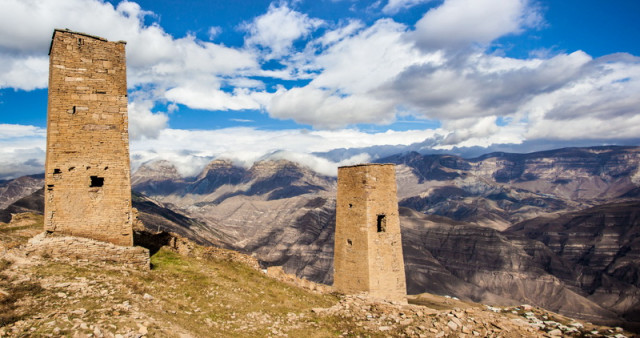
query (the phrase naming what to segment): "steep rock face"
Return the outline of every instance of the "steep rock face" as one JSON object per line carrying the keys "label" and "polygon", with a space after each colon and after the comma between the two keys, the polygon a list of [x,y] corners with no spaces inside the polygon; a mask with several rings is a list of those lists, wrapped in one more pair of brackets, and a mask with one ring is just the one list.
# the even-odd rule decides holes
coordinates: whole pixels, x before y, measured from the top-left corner
{"label": "steep rock face", "polygon": [[184,188],[187,184],[178,172],[177,168],[170,161],[163,160],[153,162],[144,164],[138,168],[134,175],[131,176],[132,186],[136,190],[150,196],[167,195]]}
{"label": "steep rock face", "polygon": [[595,147],[591,148],[571,148],[527,154],[494,153],[467,160],[459,157],[440,155],[422,155],[415,153],[391,156],[378,161],[398,164],[398,180],[400,205],[410,207],[425,213],[450,217],[454,219],[502,230],[520,221],[560,211],[577,210],[602,203],[608,199],[623,195],[632,197],[640,183],[640,147]]}
{"label": "steep rock face", "polygon": [[490,163],[495,163],[496,170],[491,174],[497,183],[509,183],[516,187],[575,200],[617,197],[633,185],[640,185],[640,181],[635,178],[638,174],[640,166],[640,147],[593,147],[591,148],[569,148],[525,154],[492,153],[470,160],[478,169]]}
{"label": "steep rock face", "polygon": [[[602,203],[602,198],[624,196],[635,199],[640,176],[637,171],[637,148],[588,148],[529,154],[518,157],[511,154],[493,154],[470,161],[457,157],[433,156],[426,158],[416,153],[396,156],[380,161],[399,163],[396,167],[399,197],[402,205],[418,210],[402,209],[403,244],[409,291],[415,293],[428,291],[496,304],[530,303],[585,318],[624,318],[633,322],[639,315],[637,289],[640,244],[634,232],[614,236],[604,229],[601,243],[583,247],[577,242],[590,240],[586,234],[599,228],[591,227],[582,234],[573,230],[557,230],[559,215]],[[266,265],[284,265],[285,271],[316,281],[332,283],[333,235],[335,219],[335,179],[323,176],[297,164],[285,161],[258,162],[252,168],[244,169],[224,161],[214,161],[198,176],[192,179],[176,178],[170,167],[167,175],[134,174],[134,189],[141,187],[153,194],[154,201],[143,202],[152,223],[161,224],[161,228],[182,227],[185,235],[252,254]],[[545,229],[540,237],[529,236],[516,230],[503,231],[517,222],[543,216],[550,220],[548,229],[539,222],[527,229],[534,231],[539,226]],[[578,163],[587,153],[600,158],[604,170],[582,168]],[[162,181],[174,184],[152,189],[148,183]],[[154,211],[154,206],[172,209],[178,216],[162,211]],[[180,215],[198,223],[179,223]],[[153,220],[154,214],[160,214],[165,221]],[[584,160],[585,165],[594,165],[593,160]]]}
{"label": "steep rock face", "polygon": [[44,187],[44,177],[43,173],[38,175],[23,176],[9,181],[0,182],[0,209],[4,209],[16,201]]}
{"label": "steep rock face", "polygon": [[335,185],[334,179],[320,175],[296,163],[284,160],[273,161],[269,160],[257,162],[248,170],[234,165],[230,161],[216,160],[210,163],[194,180],[186,180],[182,178],[167,180],[153,180],[153,187],[157,187],[162,183],[166,189],[150,189],[151,184],[149,180],[143,179],[145,172],[141,176],[137,172],[132,175],[133,189],[163,202],[174,204],[180,207],[192,209],[209,204],[217,204],[235,196],[246,196],[257,197],[261,199],[274,200],[323,191]]}
{"label": "steep rock face", "polygon": [[578,280],[578,272],[574,271],[571,264],[561,259],[542,244],[525,238],[511,239],[496,230],[452,221],[444,218],[422,215],[404,207],[401,211],[401,222],[403,226],[403,246],[407,267],[408,293],[429,292],[454,295],[466,299],[488,303],[509,304],[530,303],[560,312],[594,320],[618,317],[615,313],[588,299],[586,294],[576,289],[571,283],[563,282]]}
{"label": "steep rock face", "polygon": [[187,186],[184,191],[186,193],[204,195],[212,193],[225,184],[230,185],[236,185],[242,182],[247,174],[246,170],[243,168],[235,166],[229,161],[223,160],[216,160],[209,163],[193,183]]}
{"label": "steep rock face", "polygon": [[26,212],[33,212],[39,214],[44,214],[44,189],[42,186],[41,188],[30,194],[19,199],[8,206],[4,209],[0,209],[0,222],[6,223],[10,222],[13,214],[21,213]]}
{"label": "steep rock face", "polygon": [[[542,243],[560,257],[581,270],[577,285],[584,292],[590,295],[589,298],[612,309],[626,317],[631,313],[637,313],[640,307],[640,202],[636,200],[606,204],[580,211],[560,215],[554,218],[548,217],[537,218],[517,224],[505,231],[506,236],[522,236]],[[573,277],[570,281],[576,281]]]}

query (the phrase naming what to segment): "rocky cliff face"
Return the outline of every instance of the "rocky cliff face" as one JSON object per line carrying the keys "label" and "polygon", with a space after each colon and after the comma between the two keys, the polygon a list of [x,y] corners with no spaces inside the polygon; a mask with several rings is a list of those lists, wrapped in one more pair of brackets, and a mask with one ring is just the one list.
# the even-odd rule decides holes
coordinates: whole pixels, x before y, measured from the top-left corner
{"label": "rocky cliff face", "polygon": [[[638,289],[640,248],[637,224],[639,174],[640,148],[602,147],[579,149],[567,149],[531,154],[491,154],[475,159],[465,159],[453,156],[430,156],[413,153],[393,156],[379,161],[397,163],[396,169],[408,290],[412,293],[428,292],[488,303],[509,305],[526,302],[589,320],[640,322]],[[154,163],[143,166],[132,177],[134,189],[150,196],[133,198],[151,231],[156,227],[180,233],[206,244],[212,243],[252,254],[266,265],[283,265],[286,272],[324,283],[332,283],[333,238],[335,219],[335,180],[288,161],[263,161],[248,169],[220,160],[213,162],[195,178],[181,178],[171,163]]]}
{"label": "rocky cliff face", "polygon": [[44,177],[43,173],[38,175],[33,175],[20,177],[12,180],[0,182],[0,209],[4,209],[16,201],[40,189],[44,186]]}
{"label": "rocky cliff face", "polygon": [[398,174],[399,193],[401,198],[400,205],[429,214],[439,215],[501,230],[521,221],[562,211],[579,210],[602,203],[625,194],[632,194],[640,184],[640,147],[596,147],[592,148],[571,148],[527,154],[494,153],[470,160],[448,155],[422,155],[415,153],[392,156],[379,161],[395,163],[400,167]]}

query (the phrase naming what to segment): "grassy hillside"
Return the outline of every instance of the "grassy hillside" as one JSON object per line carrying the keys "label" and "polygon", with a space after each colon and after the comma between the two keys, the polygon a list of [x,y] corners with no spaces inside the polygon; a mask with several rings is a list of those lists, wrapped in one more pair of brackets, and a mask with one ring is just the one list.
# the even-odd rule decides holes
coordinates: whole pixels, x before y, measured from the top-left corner
{"label": "grassy hillside", "polygon": [[[287,336],[291,337],[378,336],[452,336],[467,335],[517,337],[522,336],[539,336],[559,329],[548,325],[541,330],[523,319],[527,312],[521,308],[497,309],[433,295],[422,295],[410,301],[418,305],[400,305],[370,301],[362,297],[315,293],[269,277],[257,267],[253,258],[228,250],[211,248],[190,244],[187,255],[163,246],[151,256],[152,269],[144,271],[127,269],[115,264],[68,260],[51,257],[26,257],[20,250],[23,243],[42,230],[42,215],[22,214],[10,223],[0,226],[0,337],[47,336],[141,337],[244,337]],[[538,309],[530,309],[535,316],[568,326],[575,321]],[[585,325],[585,330],[614,333],[614,329]]]}

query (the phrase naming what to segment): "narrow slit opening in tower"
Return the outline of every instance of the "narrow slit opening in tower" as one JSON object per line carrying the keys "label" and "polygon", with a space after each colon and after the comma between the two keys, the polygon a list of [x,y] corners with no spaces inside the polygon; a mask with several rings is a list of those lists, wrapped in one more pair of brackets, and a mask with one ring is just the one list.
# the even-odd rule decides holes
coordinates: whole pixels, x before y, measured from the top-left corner
{"label": "narrow slit opening in tower", "polygon": [[104,184],[104,179],[103,177],[95,176],[90,176],[91,182],[90,187],[102,187]]}
{"label": "narrow slit opening in tower", "polygon": [[350,246],[354,245],[353,244],[351,239],[347,239],[347,244]]}
{"label": "narrow slit opening in tower", "polygon": [[62,171],[60,170],[62,169],[56,168],[53,170],[53,174],[61,174]]}
{"label": "narrow slit opening in tower", "polygon": [[384,214],[381,214],[377,215],[377,232],[386,232],[386,215]]}

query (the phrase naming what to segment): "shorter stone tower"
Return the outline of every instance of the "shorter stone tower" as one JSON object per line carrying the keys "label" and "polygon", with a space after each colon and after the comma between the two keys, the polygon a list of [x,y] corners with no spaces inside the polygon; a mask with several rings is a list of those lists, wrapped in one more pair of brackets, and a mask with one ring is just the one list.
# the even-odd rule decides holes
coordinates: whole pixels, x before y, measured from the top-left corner
{"label": "shorter stone tower", "polygon": [[334,289],[345,294],[367,292],[371,297],[393,301],[406,302],[406,284],[398,210],[397,191],[395,176],[395,166],[391,164],[369,164],[343,167],[338,168],[338,183],[334,256]]}
{"label": "shorter stone tower", "polygon": [[48,102],[47,144],[45,171],[45,222],[44,227],[47,232],[84,237],[125,246],[133,246],[131,190],[128,129],[125,42],[111,42],[101,38],[81,33],[56,29],[53,34],[50,51]]}

